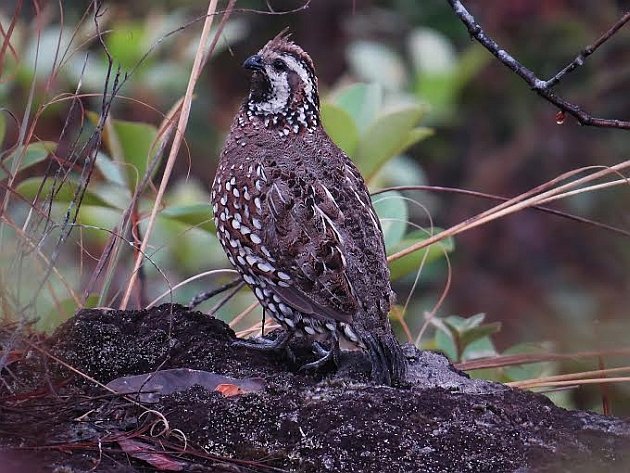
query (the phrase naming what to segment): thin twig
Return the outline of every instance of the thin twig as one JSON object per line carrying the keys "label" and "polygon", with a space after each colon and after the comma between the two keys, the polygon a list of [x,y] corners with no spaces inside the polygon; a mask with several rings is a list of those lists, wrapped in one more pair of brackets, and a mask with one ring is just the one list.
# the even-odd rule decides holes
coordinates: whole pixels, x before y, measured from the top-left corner
{"label": "thin twig", "polygon": [[550,361],[567,360],[573,360],[597,357],[601,355],[609,356],[625,356],[630,355],[630,348],[620,348],[616,349],[578,352],[572,353],[531,353],[512,355],[503,355],[466,361],[454,364],[457,369],[468,371],[471,370],[502,367]]}
{"label": "thin twig", "polygon": [[545,88],[552,88],[567,74],[584,64],[586,58],[596,51],[600,46],[610,38],[630,20],[630,11],[628,11],[607,31],[597,40],[592,44],[585,47],[578,55],[575,59],[553,77],[545,82]]}
{"label": "thin twig", "polygon": [[605,378],[598,378],[580,379],[565,381],[555,381],[536,383],[532,383],[527,386],[527,389],[538,388],[552,386],[575,386],[585,384],[615,383],[626,382],[630,382],[630,377],[621,377],[609,378],[603,377]]}
{"label": "thin twig", "polygon": [[623,373],[630,372],[630,366],[624,367],[593,370],[584,372],[580,372],[561,375],[557,375],[535,378],[517,381],[506,383],[507,386],[522,388],[527,388],[532,385],[545,383],[545,384],[557,381],[578,380],[582,379],[593,378],[597,375],[600,375],[601,377],[615,373]]}
{"label": "thin twig", "polygon": [[225,291],[233,288],[238,285],[242,285],[242,280],[239,276],[232,281],[212,290],[208,291],[198,294],[192,299],[188,305],[188,308],[192,310],[200,304],[217,295]]}
{"label": "thin twig", "polygon": [[[372,197],[373,196],[392,191],[401,191],[412,190],[434,192],[443,192],[461,194],[491,200],[506,202],[509,198],[501,196],[464,189],[450,187],[426,185],[407,185],[405,186],[393,186],[380,189],[371,193]],[[529,208],[536,210],[555,215],[582,223],[588,224],[600,228],[628,237],[630,237],[630,231],[626,230],[596,221],[552,208],[538,205],[534,205]],[[609,186],[609,183],[604,184]]]}
{"label": "thin twig", "polygon": [[235,285],[231,292],[230,292],[213,307],[210,309],[209,314],[214,316],[230,299],[236,295],[245,284],[243,280],[237,280]]}
{"label": "thin twig", "polygon": [[[155,153],[150,162],[145,174],[135,188],[132,196],[130,205],[126,207],[120,218],[120,235],[126,235],[131,223],[131,213],[137,201],[148,185],[157,167],[161,162],[164,151],[173,133],[176,125],[175,118],[179,110],[181,103],[178,101],[165,116],[158,130],[158,137],[162,137]],[[114,238],[113,234],[102,253],[98,263],[84,292],[84,297],[87,298],[91,289],[94,287],[98,278],[107,265],[107,269],[101,289],[99,293],[99,305],[104,305],[119,259],[121,252],[122,239]]]}
{"label": "thin twig", "polygon": [[[261,332],[261,322],[258,322],[248,328],[237,332],[235,334],[237,338],[244,338],[252,334],[257,332]],[[265,326],[271,331],[282,327],[278,323],[273,322]],[[265,334],[261,334],[261,336],[263,335]]]}
{"label": "thin twig", "polygon": [[591,54],[623,26],[630,18],[630,12],[628,12],[609,30],[592,45],[584,49],[576,59],[551,79],[547,81],[539,79],[534,72],[523,65],[486,34],[481,26],[462,4],[459,0],[447,0],[457,16],[466,26],[471,36],[475,39],[502,63],[525,81],[539,95],[563,111],[571,115],[582,125],[609,128],[630,129],[630,121],[624,121],[616,119],[609,119],[594,117],[576,105],[555,94],[551,90],[566,74],[573,70],[584,62],[584,58]]}
{"label": "thin twig", "polygon": [[[221,269],[217,270],[210,270],[205,272],[199,273],[171,287],[147,305],[146,309],[153,307],[158,301],[169,295],[173,296],[173,291],[193,281],[201,278],[206,276],[225,273],[232,274],[237,274],[236,270],[226,269]],[[188,307],[191,311],[196,306]]]}
{"label": "thin twig", "polygon": [[259,301],[255,301],[249,306],[230,321],[228,325],[232,328],[233,328],[245,317],[249,314],[259,305]]}

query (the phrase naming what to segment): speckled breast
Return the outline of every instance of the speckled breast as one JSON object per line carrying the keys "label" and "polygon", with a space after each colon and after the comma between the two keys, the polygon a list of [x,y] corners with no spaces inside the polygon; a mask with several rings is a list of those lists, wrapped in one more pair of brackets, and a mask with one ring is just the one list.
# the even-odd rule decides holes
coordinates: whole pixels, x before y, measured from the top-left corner
{"label": "speckled breast", "polygon": [[272,317],[286,329],[302,335],[314,336],[337,330],[337,323],[327,323],[307,317],[287,305],[273,290],[273,286],[290,287],[290,275],[276,268],[276,260],[264,243],[263,225],[268,222],[263,222],[263,208],[268,179],[262,166],[247,158],[243,164],[233,165],[220,162],[212,189],[212,202],[218,238],[225,251],[230,262],[237,270],[243,279],[252,289],[257,298]]}

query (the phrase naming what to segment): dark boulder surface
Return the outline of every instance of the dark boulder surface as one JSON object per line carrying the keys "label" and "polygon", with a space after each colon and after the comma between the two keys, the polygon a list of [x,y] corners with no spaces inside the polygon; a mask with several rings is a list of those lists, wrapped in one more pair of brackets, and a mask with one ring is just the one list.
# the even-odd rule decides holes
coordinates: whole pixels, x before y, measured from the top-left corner
{"label": "dark boulder surface", "polygon": [[[0,389],[0,472],[140,472],[161,471],[238,472],[630,472],[630,421],[558,408],[543,396],[471,378],[453,368],[444,356],[405,347],[410,365],[410,386],[391,388],[368,383],[368,363],[360,352],[343,352],[339,369],[315,374],[299,372],[300,365],[313,359],[310,348],[298,339],[290,348],[296,360],[290,361],[286,354],[264,353],[233,345],[234,333],[223,322],[174,304],[142,311],[84,310],[60,327],[51,338],[43,340],[27,339],[2,375],[5,382]],[[168,384],[170,394],[153,397],[150,404],[136,404],[137,396],[111,393],[95,382],[119,386],[122,377],[159,371],[165,377],[141,378],[142,390],[158,390]],[[123,378],[124,383],[133,383],[138,378]]]}

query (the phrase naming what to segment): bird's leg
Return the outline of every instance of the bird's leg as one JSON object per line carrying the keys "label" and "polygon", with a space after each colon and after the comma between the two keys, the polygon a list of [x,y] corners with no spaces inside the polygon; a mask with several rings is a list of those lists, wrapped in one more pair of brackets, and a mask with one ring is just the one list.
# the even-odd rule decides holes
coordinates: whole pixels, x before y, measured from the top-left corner
{"label": "bird's leg", "polygon": [[334,332],[331,336],[331,342],[330,347],[327,351],[317,340],[313,344],[314,351],[319,357],[316,361],[303,365],[300,369],[300,371],[310,371],[319,369],[332,361],[337,366],[339,362],[339,355],[340,351],[338,335]]}

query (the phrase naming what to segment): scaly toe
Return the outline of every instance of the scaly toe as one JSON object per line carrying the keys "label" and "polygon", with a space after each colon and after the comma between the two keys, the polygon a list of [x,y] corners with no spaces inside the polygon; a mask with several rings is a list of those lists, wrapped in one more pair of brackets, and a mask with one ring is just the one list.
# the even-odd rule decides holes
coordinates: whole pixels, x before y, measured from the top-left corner
{"label": "scaly toe", "polygon": [[331,362],[337,365],[337,354],[335,350],[330,350],[328,351],[324,351],[325,354],[315,361],[304,365],[300,367],[299,372],[307,371],[315,371],[320,369]]}

